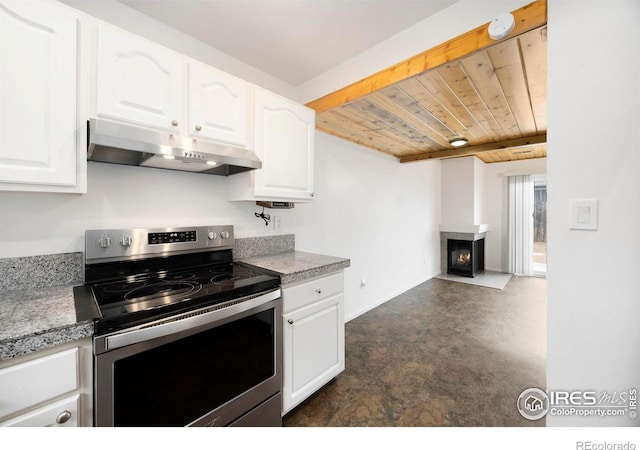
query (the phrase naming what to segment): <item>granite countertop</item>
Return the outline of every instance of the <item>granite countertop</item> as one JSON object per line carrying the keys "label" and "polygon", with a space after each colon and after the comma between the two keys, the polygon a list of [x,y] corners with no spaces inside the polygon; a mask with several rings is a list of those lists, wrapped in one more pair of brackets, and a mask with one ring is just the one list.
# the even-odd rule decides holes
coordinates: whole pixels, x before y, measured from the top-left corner
{"label": "granite countertop", "polygon": [[8,359],[29,353],[91,336],[93,332],[93,321],[77,321],[72,284],[55,286],[16,290],[0,293],[0,360]]}
{"label": "granite countertop", "polygon": [[284,286],[320,276],[349,267],[351,263],[349,259],[292,250],[276,254],[257,256],[240,259],[239,261],[254,266],[267,270],[280,275],[282,284]]}

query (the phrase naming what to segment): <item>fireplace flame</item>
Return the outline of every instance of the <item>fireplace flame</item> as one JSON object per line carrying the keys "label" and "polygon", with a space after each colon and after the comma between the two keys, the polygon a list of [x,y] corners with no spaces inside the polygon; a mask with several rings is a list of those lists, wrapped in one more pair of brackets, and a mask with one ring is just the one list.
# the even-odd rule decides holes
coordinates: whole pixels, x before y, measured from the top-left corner
{"label": "fireplace flame", "polygon": [[459,253],[457,260],[457,263],[461,265],[466,265],[470,263],[470,261],[471,257],[470,252]]}

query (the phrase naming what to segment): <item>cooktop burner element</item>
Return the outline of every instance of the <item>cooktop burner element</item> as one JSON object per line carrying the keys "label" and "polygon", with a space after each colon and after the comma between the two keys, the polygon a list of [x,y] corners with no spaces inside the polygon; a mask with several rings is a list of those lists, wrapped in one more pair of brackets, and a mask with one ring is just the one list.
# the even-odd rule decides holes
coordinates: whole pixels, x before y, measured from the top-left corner
{"label": "cooktop burner element", "polygon": [[146,283],[142,281],[137,282],[117,282],[109,284],[104,286],[103,290],[107,293],[116,293],[114,294],[124,293],[128,292],[134,289],[140,288],[146,285]]}
{"label": "cooktop burner element", "polygon": [[161,297],[176,296],[183,296],[188,295],[201,288],[200,283],[176,282],[165,282],[145,286],[131,290],[124,295],[125,300],[143,300]]}
{"label": "cooktop burner element", "polygon": [[279,287],[279,277],[264,272],[256,268],[233,262],[233,228],[228,226],[171,229],[91,230],[86,233],[85,295],[92,300],[99,316],[95,321],[96,333],[112,330],[205,306],[223,303]]}
{"label": "cooktop burner element", "polygon": [[162,278],[165,280],[168,281],[183,281],[190,280],[196,276],[192,273],[178,273],[174,274],[168,274]]}

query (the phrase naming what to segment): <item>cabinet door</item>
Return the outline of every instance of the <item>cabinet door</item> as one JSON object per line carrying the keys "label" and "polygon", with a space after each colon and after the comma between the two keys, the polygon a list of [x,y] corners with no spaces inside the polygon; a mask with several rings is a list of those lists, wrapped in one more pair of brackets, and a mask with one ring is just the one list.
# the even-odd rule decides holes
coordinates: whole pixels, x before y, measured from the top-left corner
{"label": "cabinet door", "polygon": [[101,25],[98,30],[97,94],[96,111],[99,117],[112,118],[135,124],[167,130],[179,129],[184,116],[183,105],[183,98],[185,94],[183,80],[183,65],[180,55],[160,46],[131,34],[108,26]]}
{"label": "cabinet door", "polygon": [[42,407],[1,423],[0,426],[5,427],[79,427],[79,414],[80,396],[76,394],[70,397]]}
{"label": "cabinet door", "polygon": [[[39,404],[78,389],[78,348],[72,348],[66,350],[18,364],[0,370],[0,418],[7,417],[25,409],[31,408]],[[46,382],[43,382],[43,374],[46,374]]]}
{"label": "cabinet door", "polygon": [[284,339],[283,366],[283,414],[287,412],[344,370],[344,335],[343,294],[339,294],[314,304],[287,314],[283,315]]}
{"label": "cabinet door", "polygon": [[76,55],[77,19],[69,10],[48,2],[0,1],[0,183],[22,183],[30,185],[76,186],[76,125],[77,59]]}
{"label": "cabinet door", "polygon": [[220,71],[195,63],[189,63],[188,104],[188,123],[189,135],[196,137],[206,138],[230,143],[245,147],[247,142],[247,124],[249,120],[250,100],[249,85],[244,81]]}
{"label": "cabinet door", "polygon": [[266,91],[256,89],[255,100],[255,150],[263,165],[262,169],[255,171],[254,186],[254,194],[260,197],[310,200],[313,196],[313,171],[315,114],[313,110]]}

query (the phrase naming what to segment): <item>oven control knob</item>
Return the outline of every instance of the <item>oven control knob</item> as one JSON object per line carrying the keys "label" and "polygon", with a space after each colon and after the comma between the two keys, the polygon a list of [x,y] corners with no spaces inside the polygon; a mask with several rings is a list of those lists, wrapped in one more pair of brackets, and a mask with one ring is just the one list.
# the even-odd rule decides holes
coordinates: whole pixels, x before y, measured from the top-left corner
{"label": "oven control knob", "polygon": [[217,235],[217,233],[213,231],[209,231],[208,235],[208,239],[211,240],[212,240],[216,239]]}
{"label": "oven control knob", "polygon": [[98,238],[97,245],[99,247],[105,249],[111,246],[111,240],[109,237],[105,236],[99,239]]}
{"label": "oven control knob", "polygon": [[221,238],[224,239],[228,239],[230,235],[231,234],[227,231],[222,231],[220,234]]}
{"label": "oven control knob", "polygon": [[132,237],[127,235],[123,235],[120,240],[120,244],[124,247],[127,247],[131,246],[133,241]]}

